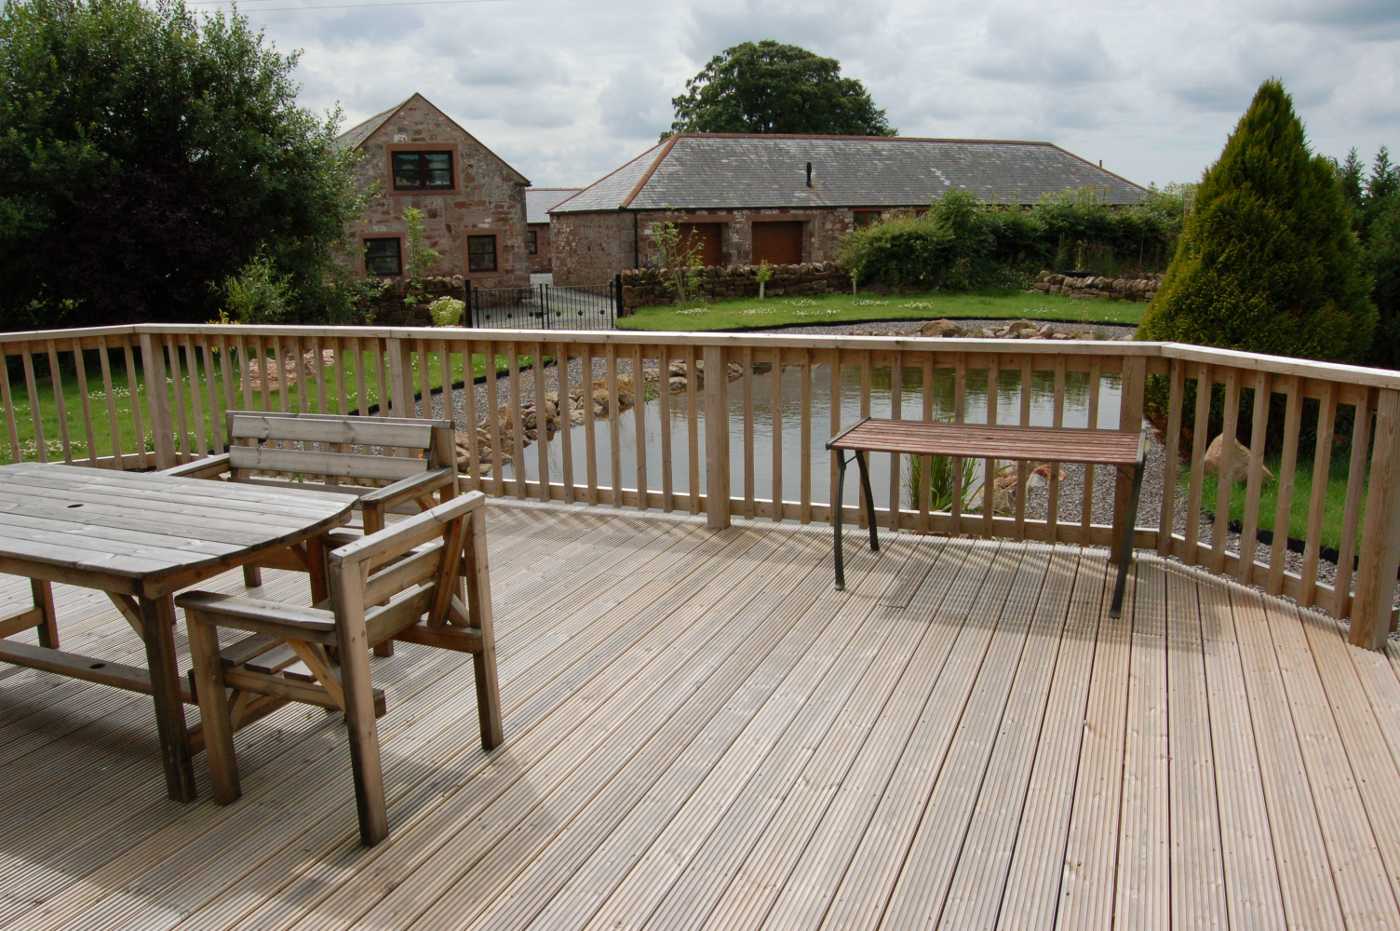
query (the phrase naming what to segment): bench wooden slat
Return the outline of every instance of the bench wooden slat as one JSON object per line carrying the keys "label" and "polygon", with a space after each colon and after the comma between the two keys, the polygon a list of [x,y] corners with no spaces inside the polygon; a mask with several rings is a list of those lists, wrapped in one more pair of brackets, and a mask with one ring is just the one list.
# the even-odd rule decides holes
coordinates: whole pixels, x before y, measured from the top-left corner
{"label": "bench wooden slat", "polygon": [[1047,428],[1006,425],[987,426],[870,418],[859,422],[827,443],[829,449],[893,452],[917,455],[944,455],[977,459],[1039,460],[1110,465],[1134,465],[1139,461],[1141,441],[1139,435],[1126,432],[1077,428]]}
{"label": "bench wooden slat", "polygon": [[343,444],[426,450],[430,447],[432,432],[437,422],[425,420],[382,419],[372,420],[344,416],[309,414],[271,416],[242,412],[231,415],[233,439],[284,440],[333,444]]}
{"label": "bench wooden slat", "polygon": [[290,448],[248,447],[235,446],[230,448],[230,465],[235,469],[294,472],[317,475],[332,475],[343,478],[364,478],[384,480],[396,480],[419,474],[428,467],[424,460],[412,458],[302,450]]}

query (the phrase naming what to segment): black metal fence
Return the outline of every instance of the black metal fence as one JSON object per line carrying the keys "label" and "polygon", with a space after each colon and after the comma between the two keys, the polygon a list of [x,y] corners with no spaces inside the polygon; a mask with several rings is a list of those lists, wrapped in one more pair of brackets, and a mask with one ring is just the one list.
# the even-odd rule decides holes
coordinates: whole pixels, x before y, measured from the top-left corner
{"label": "black metal fence", "polygon": [[575,287],[540,284],[522,288],[469,288],[469,325],[478,328],[506,328],[578,330],[611,329],[621,309],[621,285],[618,277],[604,285]]}

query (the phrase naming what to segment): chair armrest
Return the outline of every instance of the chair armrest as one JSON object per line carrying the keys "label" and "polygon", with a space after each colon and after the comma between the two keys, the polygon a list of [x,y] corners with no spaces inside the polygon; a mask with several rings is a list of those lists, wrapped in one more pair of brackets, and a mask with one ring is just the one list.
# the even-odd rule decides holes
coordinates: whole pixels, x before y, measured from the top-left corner
{"label": "chair armrest", "polygon": [[371,491],[361,496],[359,500],[362,509],[387,511],[399,503],[426,495],[453,484],[457,479],[455,468],[441,468],[396,481],[389,486]]}
{"label": "chair armrest", "polygon": [[158,474],[179,477],[215,478],[230,471],[230,458],[228,452],[217,455],[198,459],[160,471]]}
{"label": "chair armrest", "polygon": [[330,611],[291,605],[275,601],[201,591],[191,591],[176,597],[176,603],[185,610],[187,618],[191,623],[207,623],[279,637],[324,643],[335,643],[337,639],[334,615]]}

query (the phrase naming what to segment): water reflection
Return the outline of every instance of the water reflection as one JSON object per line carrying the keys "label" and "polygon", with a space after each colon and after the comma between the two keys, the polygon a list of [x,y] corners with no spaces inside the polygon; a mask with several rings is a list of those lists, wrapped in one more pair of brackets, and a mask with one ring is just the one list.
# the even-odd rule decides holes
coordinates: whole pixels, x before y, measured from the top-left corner
{"label": "water reflection", "polygon": [[[780,398],[782,496],[785,501],[799,500],[803,463],[801,419],[802,369],[794,365],[782,368]],[[807,450],[813,502],[830,501],[830,455],[823,444],[832,435],[829,365],[812,366],[811,449]],[[774,435],[773,370],[754,374],[753,409],[754,498],[771,498]],[[672,395],[668,428],[672,453],[672,489],[677,496],[689,493],[688,436],[685,395]],[[744,496],[744,458],[743,400],[740,382],[731,382],[729,393],[731,444],[731,492],[735,498]],[[645,403],[645,456],[648,489],[661,491],[661,413],[658,399]],[[1086,372],[1066,374],[1063,424],[1073,427],[1088,427],[1089,378]],[[998,423],[1019,423],[1021,404],[1020,373],[1015,370],[1001,372],[995,394]],[[619,472],[624,489],[636,485],[635,413],[629,410],[619,417]],[[1032,376],[1029,421],[1034,425],[1052,425],[1054,416],[1054,381],[1052,373],[1044,372]],[[965,420],[985,424],[989,407],[986,371],[967,373]],[[951,420],[954,407],[954,376],[950,370],[935,370],[930,392],[934,420]],[[904,419],[923,419],[922,372],[908,367],[903,372],[900,411]],[[860,372],[847,365],[841,371],[841,424],[849,425],[860,417]],[[1097,426],[1108,429],[1117,428],[1120,387],[1118,376],[1101,377]],[[892,416],[891,368],[873,369],[870,414],[877,417]],[[608,419],[595,420],[598,480],[601,486],[613,483]],[[879,507],[887,506],[890,494],[890,455],[871,454],[872,492]],[[575,426],[571,438],[575,483],[584,482],[587,453],[583,426]],[[551,481],[559,482],[563,473],[563,440],[557,433],[546,448]],[[538,451],[526,448],[526,478],[538,479]],[[705,484],[703,401],[700,407],[700,488]],[[901,463],[901,505],[909,507],[908,463]],[[856,501],[856,469],[848,470],[845,492],[847,501]]]}

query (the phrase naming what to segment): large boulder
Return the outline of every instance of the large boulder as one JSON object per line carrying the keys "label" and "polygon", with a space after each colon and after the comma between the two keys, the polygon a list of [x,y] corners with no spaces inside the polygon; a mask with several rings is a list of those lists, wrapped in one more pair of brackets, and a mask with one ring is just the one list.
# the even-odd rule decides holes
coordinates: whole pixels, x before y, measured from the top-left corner
{"label": "large boulder", "polygon": [[[1248,466],[1251,450],[1237,439],[1231,439],[1233,446],[1231,453],[1227,480],[1232,481],[1246,481]],[[1220,467],[1226,441],[1225,434],[1220,434],[1215,437],[1208,446],[1203,458],[1204,472],[1220,475]],[[1265,466],[1262,471],[1265,479],[1272,480],[1275,475]]]}
{"label": "large boulder", "polygon": [[920,328],[920,334],[924,336],[944,338],[950,338],[957,337],[962,335],[961,327],[949,319],[939,319],[924,323]]}

